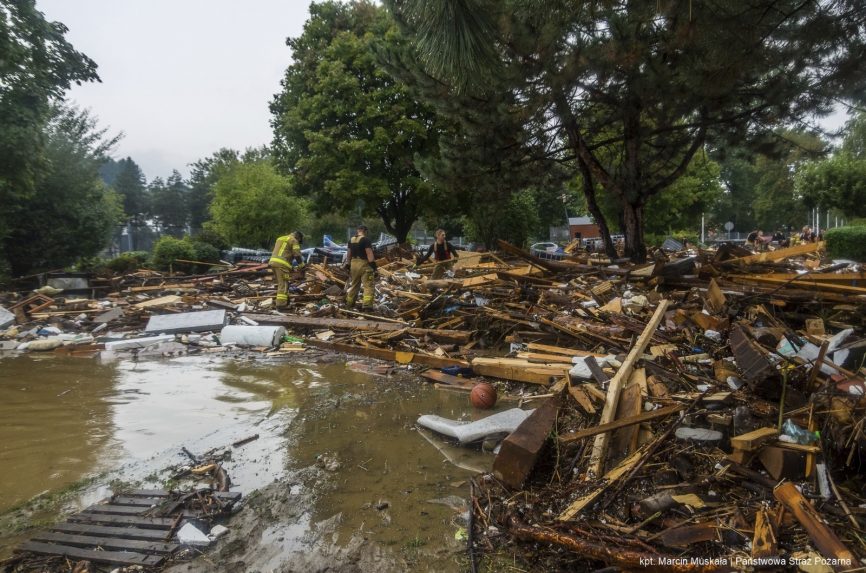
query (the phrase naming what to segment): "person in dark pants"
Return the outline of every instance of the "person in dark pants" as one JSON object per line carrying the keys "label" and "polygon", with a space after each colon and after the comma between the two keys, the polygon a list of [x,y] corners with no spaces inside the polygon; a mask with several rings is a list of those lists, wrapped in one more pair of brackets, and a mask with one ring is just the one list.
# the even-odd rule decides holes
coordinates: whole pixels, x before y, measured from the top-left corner
{"label": "person in dark pants", "polygon": [[358,225],[355,236],[350,239],[348,249],[346,265],[349,267],[350,277],[346,299],[347,306],[352,307],[361,288],[363,286],[362,308],[368,311],[373,309],[374,295],[374,280],[378,271],[371,241],[367,236],[368,228],[364,225]]}
{"label": "person in dark pants", "polygon": [[432,254],[435,262],[438,263],[431,277],[433,280],[441,278],[445,274],[446,270],[450,270],[458,256],[456,250],[452,244],[446,240],[446,234],[444,229],[436,229],[435,236],[435,240],[430,246],[425,255],[417,259],[416,265],[421,265],[429,259]]}

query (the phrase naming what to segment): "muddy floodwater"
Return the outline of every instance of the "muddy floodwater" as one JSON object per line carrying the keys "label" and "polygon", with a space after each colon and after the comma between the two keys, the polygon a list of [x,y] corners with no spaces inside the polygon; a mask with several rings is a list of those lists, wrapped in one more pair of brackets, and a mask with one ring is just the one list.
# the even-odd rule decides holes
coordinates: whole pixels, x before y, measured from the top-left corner
{"label": "muddy floodwater", "polygon": [[[277,362],[235,357],[190,356],[142,361],[26,356],[0,358],[0,515],[0,527],[0,559],[9,554],[12,545],[26,535],[27,525],[8,519],[36,496],[41,499],[72,491],[71,501],[51,510],[69,512],[104,496],[116,485],[163,487],[171,469],[185,462],[183,447],[196,454],[219,448],[232,450],[224,466],[245,498],[244,508],[228,521],[233,533],[213,549],[220,561],[182,566],[184,570],[386,570],[464,571],[463,534],[469,477],[490,467],[493,455],[452,446],[413,427],[418,415],[430,413],[466,421],[479,415],[470,408],[465,394],[438,390],[411,373],[381,374],[388,369],[341,359]],[[256,434],[258,439],[233,449],[231,443]],[[38,515],[40,521],[50,521],[55,515]]]}

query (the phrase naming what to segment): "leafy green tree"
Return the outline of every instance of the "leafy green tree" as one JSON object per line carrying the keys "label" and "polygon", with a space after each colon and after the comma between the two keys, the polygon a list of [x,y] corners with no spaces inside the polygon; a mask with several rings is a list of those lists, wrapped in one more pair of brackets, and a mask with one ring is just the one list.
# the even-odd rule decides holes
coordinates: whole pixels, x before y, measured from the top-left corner
{"label": "leafy green tree", "polygon": [[272,161],[266,158],[249,157],[232,165],[221,173],[213,188],[214,198],[210,208],[213,229],[233,244],[254,247],[270,247],[278,236],[299,228],[306,222],[307,202],[295,195],[289,178],[278,173]]}
{"label": "leafy green tree", "polygon": [[188,211],[188,197],[189,189],[178,170],[174,170],[165,183],[159,176],[153,180],[148,188],[151,200],[151,214],[161,232],[177,237],[183,236],[189,216]]}
{"label": "leafy green tree", "polygon": [[808,162],[797,171],[795,185],[798,195],[802,198],[804,206],[810,209],[815,207],[839,209],[846,217],[866,217],[866,113],[862,112],[846,124],[846,134],[840,148],[830,159]]}
{"label": "leafy green tree", "polygon": [[57,107],[46,128],[44,149],[45,166],[35,178],[33,192],[29,199],[19,206],[19,216],[12,221],[3,243],[12,271],[16,275],[59,268],[69,265],[82,258],[94,256],[108,245],[112,231],[123,218],[119,197],[101,181],[98,170],[106,154],[116,143],[119,137],[106,137],[106,130],[97,128],[96,120],[88,112],[69,107]]}
{"label": "leafy green tree", "polygon": [[827,153],[825,141],[814,135],[806,133],[787,132],[779,143],[780,150],[771,155],[758,155],[755,161],[756,169],[760,176],[756,184],[753,210],[756,222],[756,226],[768,231],[798,228],[809,221],[809,212],[795,183],[795,174],[805,162]]}
{"label": "leafy green tree", "polygon": [[128,157],[119,161],[120,168],[114,180],[113,188],[120,195],[125,216],[124,220],[129,233],[129,250],[141,250],[145,240],[149,238],[150,233],[147,223],[151,210],[151,198],[147,188],[144,173],[132,158]]}
{"label": "leafy green tree", "polygon": [[213,186],[222,172],[239,161],[240,157],[236,150],[222,148],[210,156],[197,161],[191,165],[191,171],[189,180],[187,184],[189,188],[188,197],[189,224],[194,233],[200,232],[209,218],[209,207],[213,199]]}
{"label": "leafy green tree", "polygon": [[293,175],[293,183],[300,194],[314,198],[314,207],[319,214],[334,210],[347,214],[358,211],[379,216],[388,231],[404,242],[411,227],[430,203],[431,189],[415,167],[415,158],[429,153],[436,143],[435,116],[385,70],[377,59],[377,43],[400,44],[392,22],[381,7],[366,1],[343,3],[329,1],[310,5],[310,17],[301,36],[287,40],[294,56],[282,82],[283,88],[271,104],[275,156],[281,169]]}
{"label": "leafy green tree", "polygon": [[502,239],[519,246],[526,246],[530,239],[537,234],[541,225],[536,197],[531,190],[526,190],[511,195],[507,202],[487,201],[479,201],[472,206],[464,220],[464,228],[470,240],[481,242],[489,249],[496,248],[496,239]]}
{"label": "leafy green tree", "polygon": [[[501,108],[502,113],[522,118],[529,135],[515,142],[527,151],[541,141],[558,141],[559,159],[585,180],[584,189],[591,192],[599,188],[616,199],[624,228],[626,254],[638,262],[646,258],[644,237],[647,203],[685,174],[694,156],[709,142],[719,145],[747,142],[776,126],[792,124],[830,111],[836,101],[862,99],[865,73],[866,24],[858,0],[801,0],[618,2],[596,2],[577,5],[563,0],[385,0],[406,33],[412,35],[424,66],[414,71],[418,87],[433,86],[425,78],[441,72],[438,90],[424,89],[426,100],[462,100],[462,113],[511,93],[515,104]],[[479,67],[476,58],[488,58],[480,67],[489,73],[472,75]]]}
{"label": "leafy green tree", "polygon": [[[98,80],[95,63],[77,50],[65,39],[66,27],[58,22],[48,22],[36,7],[34,0],[0,0],[0,245],[8,245],[7,237],[15,223],[27,209],[26,202],[34,196],[40,175],[47,167],[44,146],[46,142],[46,124],[52,116],[51,102],[58,101],[72,84]],[[0,251],[0,262],[4,258]]]}
{"label": "leafy green tree", "polygon": [[669,233],[673,231],[696,230],[700,228],[702,215],[714,212],[724,197],[724,192],[720,177],[720,166],[703,154],[695,156],[683,176],[676,180],[664,193],[660,193],[650,198],[646,207],[646,232],[658,235]]}

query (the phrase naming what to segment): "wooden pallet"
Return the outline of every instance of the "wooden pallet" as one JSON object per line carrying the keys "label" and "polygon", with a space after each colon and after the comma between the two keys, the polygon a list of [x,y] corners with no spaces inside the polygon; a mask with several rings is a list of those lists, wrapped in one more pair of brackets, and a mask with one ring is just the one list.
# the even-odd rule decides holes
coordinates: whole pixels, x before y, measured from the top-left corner
{"label": "wooden pallet", "polygon": [[[164,490],[137,490],[113,496],[108,503],[93,505],[69,518],[65,523],[57,524],[44,531],[38,533],[15,549],[16,554],[26,552],[43,555],[57,556],[112,565],[140,565],[146,567],[159,567],[182,546],[171,541],[176,530],[182,523],[184,518],[206,518],[199,510],[176,510],[171,516],[155,517],[143,515],[153,507],[168,501],[172,493]],[[213,496],[230,507],[241,498],[241,492],[214,492]]]}

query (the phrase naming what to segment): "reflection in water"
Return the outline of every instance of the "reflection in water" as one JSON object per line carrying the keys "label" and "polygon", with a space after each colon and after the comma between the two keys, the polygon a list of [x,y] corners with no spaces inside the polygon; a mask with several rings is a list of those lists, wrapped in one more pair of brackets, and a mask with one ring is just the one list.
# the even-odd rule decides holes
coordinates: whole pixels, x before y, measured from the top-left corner
{"label": "reflection in water", "polygon": [[113,431],[110,403],[106,400],[112,394],[117,375],[116,365],[102,365],[91,359],[51,358],[13,357],[0,360],[0,468],[0,512],[41,492],[57,490],[80,479],[84,475],[102,470],[117,459],[109,447]]}
{"label": "reflection in water", "polygon": [[[341,545],[358,534],[396,549],[429,545],[433,551],[447,550],[434,560],[437,570],[453,570],[450,554],[461,550],[454,537],[462,512],[450,500],[467,495],[466,479],[492,463],[492,456],[471,450],[449,448],[436,437],[426,439],[413,429],[417,416],[432,413],[455,419],[475,415],[463,394],[440,392],[420,381],[403,382],[350,370],[342,364],[303,365],[188,356],[175,359],[101,364],[98,360],[51,356],[0,359],[0,467],[16,470],[0,472],[0,512],[45,490],[55,491],[81,477],[119,466],[146,468],[135,480],[174,463],[186,461],[179,453],[182,445],[199,454],[256,433],[260,438],[234,450],[226,468],[239,490],[247,493],[323,459],[338,461],[338,466],[316,472],[304,486],[313,504],[300,516],[276,516],[266,535],[280,540],[272,557],[275,564],[326,530],[336,533],[335,541]],[[286,491],[297,496],[301,488]]]}
{"label": "reflection in water", "polygon": [[[442,503],[441,499],[455,496],[466,497],[468,490],[467,480],[479,471],[489,470],[493,456],[468,448],[454,448],[449,456],[443,454],[442,449],[451,449],[438,437],[430,437],[440,444],[432,444],[412,428],[419,415],[432,413],[457,419],[474,415],[465,395],[439,391],[423,383],[398,385],[391,380],[346,372],[342,377],[355,376],[353,385],[331,384],[332,393],[339,398],[332,407],[319,411],[302,407],[303,418],[298,418],[292,432],[303,437],[296,442],[293,458],[301,468],[318,459],[336,459],[341,466],[330,474],[333,491],[317,497],[311,521],[320,524],[339,514],[337,529],[342,544],[354,535],[362,534],[386,545],[401,547],[429,545],[433,548],[455,547],[454,535],[461,522],[461,513]],[[460,461],[459,467],[447,460]],[[347,392],[356,393],[351,401]]]}

